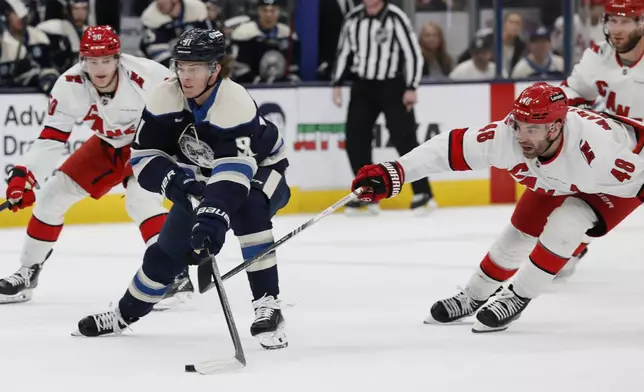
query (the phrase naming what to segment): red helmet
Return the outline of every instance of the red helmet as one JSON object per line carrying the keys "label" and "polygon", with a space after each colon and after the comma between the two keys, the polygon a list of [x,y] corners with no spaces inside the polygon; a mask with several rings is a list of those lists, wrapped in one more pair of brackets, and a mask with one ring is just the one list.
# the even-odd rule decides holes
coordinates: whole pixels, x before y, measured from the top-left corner
{"label": "red helmet", "polygon": [[563,90],[559,87],[550,85],[544,82],[540,82],[532,85],[524,90],[514,102],[513,113],[515,119],[522,122],[537,124],[545,124],[552,123],[558,120],[564,121],[566,115],[568,110],[567,98]]}
{"label": "red helmet", "polygon": [[99,57],[120,54],[120,42],[119,38],[111,26],[104,25],[102,26],[96,26],[88,27],[83,33],[80,44],[80,55],[84,57]]}
{"label": "red helmet", "polygon": [[644,0],[605,0],[604,11],[606,15],[612,15],[632,17],[638,17],[644,15]]}

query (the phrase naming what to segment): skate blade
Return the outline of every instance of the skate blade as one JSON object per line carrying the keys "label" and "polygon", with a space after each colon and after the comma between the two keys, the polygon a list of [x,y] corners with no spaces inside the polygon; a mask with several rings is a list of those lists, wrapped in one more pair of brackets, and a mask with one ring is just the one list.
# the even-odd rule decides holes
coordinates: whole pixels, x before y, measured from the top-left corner
{"label": "skate blade", "polygon": [[484,325],[484,324],[477,320],[473,326],[471,331],[474,333],[483,333],[500,332],[505,330],[509,327],[511,323],[506,324],[506,325],[499,327],[492,327]]}
{"label": "skate blade", "polygon": [[153,311],[159,311],[159,312],[168,310],[176,307],[188,302],[192,299],[192,292],[180,292],[169,298],[166,298],[162,300],[153,307]]}
{"label": "skate blade", "polygon": [[474,315],[474,314],[467,316],[465,316],[455,320],[447,322],[442,322],[438,321],[431,316],[431,313],[423,322],[423,324],[428,325],[460,325],[465,324],[466,321]]}
{"label": "skate blade", "polygon": [[14,295],[0,295],[0,304],[4,304],[21,303],[31,300],[33,290],[29,289]]}
{"label": "skate blade", "polygon": [[362,217],[371,216],[375,216],[379,215],[380,211],[379,206],[366,206],[368,207],[352,208],[345,208],[345,215],[352,217],[357,217],[364,216]]}
{"label": "skate blade", "polygon": [[276,331],[271,332],[261,333],[255,336],[255,337],[259,342],[262,347],[267,350],[275,350],[285,348],[288,346],[288,343],[284,329],[283,323],[278,326]]}
{"label": "skate blade", "polygon": [[427,205],[420,207],[419,207],[412,209],[412,212],[414,216],[419,217],[427,216],[429,215],[437,209],[437,205],[432,199]]}

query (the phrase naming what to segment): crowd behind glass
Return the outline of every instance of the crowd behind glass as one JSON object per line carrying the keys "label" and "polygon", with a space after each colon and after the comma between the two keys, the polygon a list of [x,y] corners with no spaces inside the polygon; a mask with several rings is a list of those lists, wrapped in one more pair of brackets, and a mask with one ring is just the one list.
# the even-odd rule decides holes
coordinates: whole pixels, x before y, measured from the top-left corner
{"label": "crowd behind glass", "polygon": [[[494,79],[496,74],[496,51],[501,50],[502,78],[564,78],[564,40],[562,0],[503,0],[503,16],[501,36],[502,48],[496,48],[493,0],[478,0],[478,29],[472,38],[463,25],[472,14],[468,10],[469,0],[415,0],[415,14],[411,16],[424,59],[423,81],[476,80]],[[140,20],[138,46],[129,54],[142,55],[168,65],[170,48],[177,32],[185,27],[214,27],[224,32],[228,40],[230,53],[237,59],[232,78],[244,84],[300,83],[300,41],[294,30],[294,6],[298,0],[121,0],[118,15],[133,16]],[[87,26],[97,22],[88,0],[0,0],[2,44],[0,50],[0,86],[5,88],[18,87],[35,87],[47,94],[58,76],[77,61],[80,35]],[[329,81],[344,16],[362,0],[319,0],[318,66],[316,81]],[[593,43],[604,40],[602,0],[576,0],[573,21],[573,40],[572,63],[579,61],[584,49]],[[90,3],[105,1],[115,4],[115,0],[95,0]],[[122,28],[117,20],[115,29]],[[183,18],[182,26],[176,21]],[[403,1],[389,0],[395,4]]]}

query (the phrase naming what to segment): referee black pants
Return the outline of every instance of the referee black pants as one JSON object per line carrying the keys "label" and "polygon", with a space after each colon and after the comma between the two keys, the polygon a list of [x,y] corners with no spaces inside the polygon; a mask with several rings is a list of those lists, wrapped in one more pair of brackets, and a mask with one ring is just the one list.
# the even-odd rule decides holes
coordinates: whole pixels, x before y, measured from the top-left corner
{"label": "referee black pants", "polygon": [[[416,134],[416,123],[414,110],[408,111],[402,101],[406,86],[402,79],[392,79],[383,81],[371,80],[358,80],[353,83],[351,89],[346,128],[346,150],[353,171],[355,175],[361,167],[372,163],[372,155],[373,131],[376,120],[380,113],[384,113],[387,128],[390,132],[391,142],[401,156],[407,153],[419,145]],[[414,194],[428,194],[433,197],[427,177],[411,183]]]}

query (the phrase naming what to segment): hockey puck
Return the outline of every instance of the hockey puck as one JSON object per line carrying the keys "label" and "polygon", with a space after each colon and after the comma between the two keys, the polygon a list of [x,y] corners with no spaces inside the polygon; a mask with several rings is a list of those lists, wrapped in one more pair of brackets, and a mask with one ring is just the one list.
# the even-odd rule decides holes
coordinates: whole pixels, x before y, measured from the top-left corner
{"label": "hockey puck", "polygon": [[196,370],[194,365],[185,365],[185,372],[196,372]]}

